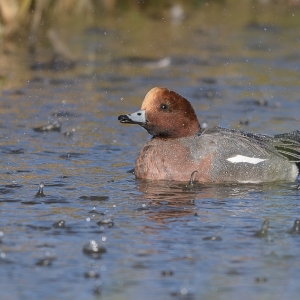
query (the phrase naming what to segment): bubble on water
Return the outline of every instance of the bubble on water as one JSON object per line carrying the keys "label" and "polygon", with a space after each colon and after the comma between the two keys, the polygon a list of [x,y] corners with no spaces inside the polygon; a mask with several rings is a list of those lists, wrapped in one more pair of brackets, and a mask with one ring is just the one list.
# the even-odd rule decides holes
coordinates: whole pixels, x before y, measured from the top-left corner
{"label": "bubble on water", "polygon": [[106,266],[101,266],[101,271],[106,271]]}
{"label": "bubble on water", "polygon": [[173,291],[171,292],[171,296],[182,299],[194,299],[193,294],[187,289],[189,288],[183,287],[178,290]]}
{"label": "bubble on water", "polygon": [[183,287],[180,291],[180,292],[182,295],[186,295],[188,292],[187,288]]}

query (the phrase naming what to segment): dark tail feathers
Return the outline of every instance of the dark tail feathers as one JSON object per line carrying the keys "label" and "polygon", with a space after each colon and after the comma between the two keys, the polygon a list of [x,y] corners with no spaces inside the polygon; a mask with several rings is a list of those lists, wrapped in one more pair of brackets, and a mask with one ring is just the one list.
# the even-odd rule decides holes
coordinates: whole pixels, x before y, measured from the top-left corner
{"label": "dark tail feathers", "polygon": [[278,134],[273,137],[281,143],[279,145],[275,146],[280,153],[285,156],[290,160],[295,162],[299,170],[300,170],[300,130],[298,130],[291,132],[282,134]]}

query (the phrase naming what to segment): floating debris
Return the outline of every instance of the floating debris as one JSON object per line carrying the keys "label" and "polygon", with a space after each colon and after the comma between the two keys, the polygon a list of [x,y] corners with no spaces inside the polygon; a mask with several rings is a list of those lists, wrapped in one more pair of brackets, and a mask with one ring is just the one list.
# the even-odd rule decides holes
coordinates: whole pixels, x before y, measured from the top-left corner
{"label": "floating debris", "polygon": [[174,271],[172,270],[164,270],[161,272],[161,276],[165,277],[169,276],[173,276],[174,275]]}
{"label": "floating debris", "polygon": [[222,241],[222,238],[219,236],[212,236],[210,237],[204,237],[203,240],[218,241]]}
{"label": "floating debris", "polygon": [[277,33],[280,32],[281,28],[275,25],[267,23],[259,23],[255,21],[252,21],[247,24],[246,24],[245,28],[246,30],[261,31],[265,31]]}
{"label": "floating debris", "polygon": [[52,263],[53,259],[45,258],[38,260],[36,263],[37,266],[50,266]]}
{"label": "floating debris", "polygon": [[249,125],[250,122],[249,119],[242,119],[238,121],[238,124],[243,125]]}
{"label": "floating debris", "polygon": [[184,299],[188,300],[190,299],[194,299],[194,295],[185,287],[182,287],[179,291],[175,290],[177,291],[173,291],[169,294],[172,296],[180,299]]}
{"label": "floating debris", "polygon": [[144,211],[149,210],[149,209],[146,204],[142,204],[142,206],[138,208],[137,207],[137,211]]}
{"label": "floating debris", "polygon": [[84,273],[84,277],[89,279],[90,278],[99,278],[100,276],[100,274],[98,272],[94,271],[90,270],[92,271],[88,271]]}
{"label": "floating debris", "polygon": [[263,223],[261,230],[257,231],[254,235],[256,237],[263,238],[261,237],[266,237],[268,233],[269,221],[267,220],[266,219]]}
{"label": "floating debris", "polygon": [[69,131],[63,132],[63,135],[67,137],[72,137],[74,135],[74,131],[76,130],[71,130],[73,131]]}
{"label": "floating debris", "polygon": [[168,57],[166,57],[157,61],[154,61],[145,63],[145,67],[152,68],[163,68],[168,67],[171,63],[171,59]]}
{"label": "floating debris", "polygon": [[267,282],[268,279],[265,277],[256,277],[255,280],[256,283],[262,283]]}
{"label": "floating debris", "polygon": [[269,106],[269,103],[267,99],[257,98],[246,98],[241,100],[241,104],[244,104],[256,106]]}
{"label": "floating debris", "polygon": [[39,132],[43,132],[56,131],[60,132],[61,130],[62,124],[57,120],[56,120],[51,123],[37,127],[33,128],[34,131]]}
{"label": "floating debris", "polygon": [[89,213],[101,215],[105,215],[107,213],[105,212],[101,212],[97,211],[95,207],[93,207],[93,209],[87,213]]}
{"label": "floating debris", "polygon": [[80,199],[84,200],[97,201],[102,201],[107,200],[110,198],[107,196],[81,196]]}
{"label": "floating debris", "polygon": [[3,185],[7,188],[20,188],[23,186],[16,183],[12,183],[12,184]]}
{"label": "floating debris", "polygon": [[255,105],[260,106],[268,106],[269,104],[268,100],[264,99],[254,99],[253,102]]}
{"label": "floating debris", "polygon": [[20,148],[21,149],[1,149],[1,153],[10,154],[21,154],[25,153],[24,149]]}
{"label": "floating debris", "polygon": [[83,246],[83,253],[87,255],[92,257],[93,258],[101,258],[103,253],[106,253],[106,249],[103,247],[99,246],[97,242],[93,240],[90,240],[88,243]]}
{"label": "floating debris", "polygon": [[296,219],[293,226],[291,230],[288,231],[288,233],[295,234],[300,234],[300,220],[298,219]]}
{"label": "floating debris", "polygon": [[98,285],[95,285],[93,289],[93,293],[96,295],[100,295],[102,291],[101,284],[96,284]]}
{"label": "floating debris", "polygon": [[199,171],[193,171],[191,175],[189,183],[182,188],[183,191],[188,191],[196,187],[198,187],[198,185],[196,183],[196,176],[198,172]]}
{"label": "floating debris", "polygon": [[50,254],[48,250],[45,254],[45,257],[41,259],[39,259],[36,263],[37,266],[51,266],[53,261],[57,258],[56,257]]}
{"label": "floating debris", "polygon": [[38,225],[33,224],[29,224],[25,226],[27,227],[34,230],[45,231],[50,230],[51,228],[50,226]]}
{"label": "floating debris", "polygon": [[205,84],[217,84],[217,79],[212,77],[203,77],[205,78],[200,78],[200,81]]}
{"label": "floating debris", "polygon": [[45,197],[45,194],[43,192],[44,184],[42,181],[39,185],[39,189],[36,195],[34,196],[37,197]]}
{"label": "floating debris", "polygon": [[55,228],[65,228],[65,221],[64,220],[60,220],[56,222],[51,225]]}
{"label": "floating debris", "polygon": [[115,224],[114,223],[111,219],[106,219],[102,220],[101,219],[98,223],[97,221],[97,225],[102,226],[106,225],[109,229],[111,227]]}
{"label": "floating debris", "polygon": [[123,57],[114,59],[115,64],[121,64],[131,66],[135,66],[135,65],[148,68],[163,68],[168,67],[171,63],[171,59],[170,57],[158,58],[149,57],[135,56],[125,56],[127,57]]}
{"label": "floating debris", "polygon": [[69,111],[55,111],[50,114],[54,117],[63,117],[61,118],[68,117],[75,117],[79,116],[75,113],[73,113]]}

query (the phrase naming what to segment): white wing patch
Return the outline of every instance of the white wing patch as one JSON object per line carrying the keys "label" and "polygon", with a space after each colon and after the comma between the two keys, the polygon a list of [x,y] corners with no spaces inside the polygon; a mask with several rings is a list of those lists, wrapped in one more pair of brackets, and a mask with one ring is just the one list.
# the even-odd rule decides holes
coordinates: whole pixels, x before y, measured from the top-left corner
{"label": "white wing patch", "polygon": [[256,157],[249,157],[241,155],[236,155],[236,156],[228,158],[227,157],[227,161],[228,161],[232,163],[244,163],[257,164],[266,160],[268,159],[254,158]]}

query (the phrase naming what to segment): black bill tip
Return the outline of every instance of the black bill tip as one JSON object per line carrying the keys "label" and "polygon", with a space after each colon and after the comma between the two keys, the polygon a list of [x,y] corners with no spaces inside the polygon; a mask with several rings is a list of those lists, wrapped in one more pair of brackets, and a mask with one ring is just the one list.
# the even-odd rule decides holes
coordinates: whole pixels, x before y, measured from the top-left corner
{"label": "black bill tip", "polygon": [[127,116],[129,115],[121,115],[117,117],[119,118],[117,119],[121,122],[119,123],[132,123],[132,120]]}

